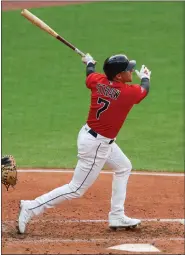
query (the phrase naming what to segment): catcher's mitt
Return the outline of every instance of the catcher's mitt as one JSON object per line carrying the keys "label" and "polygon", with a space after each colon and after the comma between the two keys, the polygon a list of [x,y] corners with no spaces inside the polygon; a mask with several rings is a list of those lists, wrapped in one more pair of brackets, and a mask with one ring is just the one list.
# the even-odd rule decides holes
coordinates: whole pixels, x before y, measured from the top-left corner
{"label": "catcher's mitt", "polygon": [[1,158],[1,166],[2,174],[1,181],[6,187],[8,191],[9,186],[15,187],[17,181],[17,177],[16,162],[13,156],[9,155],[6,155]]}

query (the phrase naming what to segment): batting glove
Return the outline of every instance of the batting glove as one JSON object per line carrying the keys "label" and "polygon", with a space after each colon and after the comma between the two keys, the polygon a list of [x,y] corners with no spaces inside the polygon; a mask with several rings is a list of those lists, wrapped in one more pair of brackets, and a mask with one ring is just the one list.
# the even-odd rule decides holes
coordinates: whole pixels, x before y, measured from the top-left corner
{"label": "batting glove", "polygon": [[151,72],[151,71],[144,65],[143,64],[140,71],[136,70],[135,71],[137,75],[140,79],[147,78],[150,80]]}
{"label": "batting glove", "polygon": [[86,64],[87,65],[90,63],[96,64],[96,62],[93,58],[88,52],[83,58],[82,56],[82,62]]}

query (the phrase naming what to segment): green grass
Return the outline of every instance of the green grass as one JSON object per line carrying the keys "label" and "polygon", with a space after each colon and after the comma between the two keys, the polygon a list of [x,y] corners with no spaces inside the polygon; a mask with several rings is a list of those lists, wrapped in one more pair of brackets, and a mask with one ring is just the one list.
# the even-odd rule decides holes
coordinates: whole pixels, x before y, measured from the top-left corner
{"label": "green grass", "polygon": [[[33,13],[42,19],[63,36],[83,51],[91,53],[98,62],[96,70],[102,72],[102,63],[107,56],[117,53],[125,53],[131,58],[136,59],[138,68],[144,63],[152,70],[151,89],[149,96],[140,104],[134,107],[117,138],[117,142],[132,162],[134,169],[181,171],[184,169],[183,160],[183,59],[184,55],[183,40],[183,14],[184,2],[101,2],[72,6],[32,9]],[[30,23],[21,16],[19,11],[2,12],[2,154],[13,154],[16,158],[18,167],[74,167],[77,161],[77,155],[76,139],[80,128],[86,121],[90,99],[90,93],[85,87],[85,67],[78,56],[68,48]],[[133,82],[138,82],[135,77]]]}

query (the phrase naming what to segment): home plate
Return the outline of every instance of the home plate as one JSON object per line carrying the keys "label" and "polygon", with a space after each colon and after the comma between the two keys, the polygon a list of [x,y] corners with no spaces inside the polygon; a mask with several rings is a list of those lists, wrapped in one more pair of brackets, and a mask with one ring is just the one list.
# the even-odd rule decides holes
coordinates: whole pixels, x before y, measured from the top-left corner
{"label": "home plate", "polygon": [[124,244],[111,247],[107,248],[109,249],[113,249],[126,251],[135,252],[160,252],[160,250],[159,250],[154,246],[150,244],[145,244],[141,243],[143,244]]}

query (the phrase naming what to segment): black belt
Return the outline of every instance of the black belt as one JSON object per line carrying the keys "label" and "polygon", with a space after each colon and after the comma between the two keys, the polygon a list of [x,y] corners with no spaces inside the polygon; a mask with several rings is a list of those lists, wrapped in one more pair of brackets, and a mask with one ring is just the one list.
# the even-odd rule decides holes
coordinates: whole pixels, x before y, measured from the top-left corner
{"label": "black belt", "polygon": [[[97,134],[98,135],[94,130],[90,129],[88,132],[94,137],[97,138]],[[111,139],[109,143],[110,144],[112,144],[114,141],[114,139]]]}

